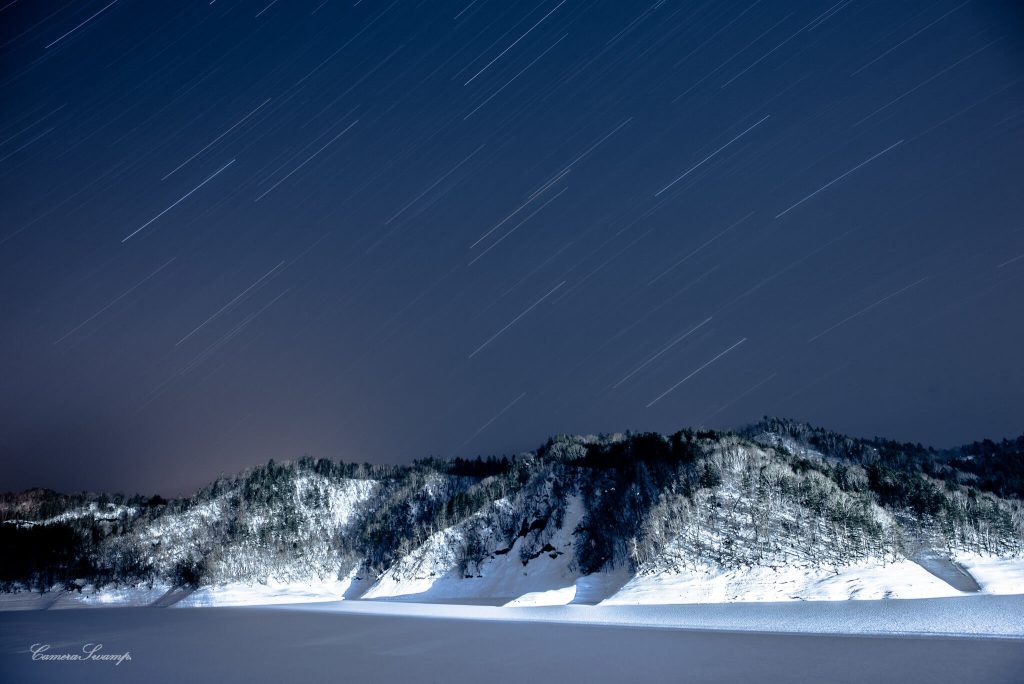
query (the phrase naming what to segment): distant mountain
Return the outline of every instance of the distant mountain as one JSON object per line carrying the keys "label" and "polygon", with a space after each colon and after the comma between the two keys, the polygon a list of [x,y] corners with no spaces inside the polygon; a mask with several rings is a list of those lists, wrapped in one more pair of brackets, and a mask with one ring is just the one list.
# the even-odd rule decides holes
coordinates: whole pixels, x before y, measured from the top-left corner
{"label": "distant mountain", "polygon": [[147,602],[171,594],[193,604],[244,601],[247,595],[328,598],[486,599],[524,604],[607,601],[628,603],[938,596],[974,591],[1024,594],[1024,437],[942,450],[878,439],[857,439],[792,421],[768,418],[737,433],[685,430],[666,436],[651,433],[553,438],[534,451],[509,459],[428,459],[409,466],[371,466],[305,458],[293,463],[269,463],[232,478],[220,478],[189,498],[62,494],[40,489],[0,496],[0,589],[63,590],[71,600],[126,602],[141,595]]}

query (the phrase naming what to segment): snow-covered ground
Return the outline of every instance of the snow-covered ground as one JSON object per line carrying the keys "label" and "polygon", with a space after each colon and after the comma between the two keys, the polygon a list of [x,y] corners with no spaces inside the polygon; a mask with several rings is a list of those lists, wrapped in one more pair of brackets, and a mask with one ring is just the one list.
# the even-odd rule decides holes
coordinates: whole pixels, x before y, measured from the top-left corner
{"label": "snow-covered ground", "polygon": [[[0,594],[0,611],[37,610],[50,610],[95,607],[139,607],[155,605],[173,589],[168,585],[156,584],[152,587],[145,586],[131,587],[109,587],[99,590],[88,584],[79,591],[66,591],[56,587],[45,593],[29,591],[19,591]],[[184,594],[178,592],[178,597]]]}
{"label": "snow-covered ground", "polygon": [[189,593],[174,603],[174,607],[204,607],[294,604],[343,600],[352,594],[353,589],[365,590],[358,575],[359,566],[355,566],[345,575],[337,579],[314,579],[303,582],[285,582],[273,580],[255,584],[236,582],[225,583],[202,587]]}
{"label": "snow-covered ground", "polygon": [[[653,594],[641,595],[627,584],[625,594],[618,594],[596,605],[580,605],[575,585],[547,591],[531,592],[501,606],[460,603],[360,600],[342,600],[351,578],[318,584],[222,585],[188,593],[162,586],[118,590],[4,594],[0,611],[60,610],[99,606],[111,608],[159,606],[188,607],[273,607],[284,610],[321,611],[343,614],[454,619],[572,623],[690,629],[833,634],[931,634],[992,636],[1024,639],[1024,595],[966,595],[906,600],[870,600],[762,601],[674,604],[652,602]],[[661,597],[668,593],[660,586]]]}
{"label": "snow-covered ground", "polygon": [[44,609],[48,610],[90,607],[141,607],[145,606],[174,607],[257,606],[309,603],[344,600],[361,594],[368,585],[357,574],[358,566],[342,577],[337,579],[315,579],[299,582],[284,582],[271,579],[261,583],[232,582],[209,585],[194,590],[172,587],[163,583],[151,586],[121,587],[110,586],[99,589],[87,584],[81,591],[63,591],[58,588],[43,594],[26,591],[0,594],[0,611]]}
{"label": "snow-covered ground", "polygon": [[[910,601],[662,606],[512,608],[353,601],[299,607],[40,611],[0,614],[0,674],[9,682],[116,682],[178,681],[228,684],[258,682],[404,682],[435,681],[456,684],[519,684],[536,681],[604,683],[643,682],[650,684],[756,682],[760,684],[892,682],[903,684],[1019,683],[1024,654],[1024,638],[976,638],[984,634],[1007,635],[1000,623],[1023,613],[1020,597],[975,596],[967,598]],[[31,644],[50,644],[50,654],[81,653],[84,645],[99,643],[103,654],[131,654],[126,662],[40,662],[32,659]],[[974,638],[936,638],[937,629],[951,624]],[[858,636],[869,629],[885,638]]]}
{"label": "snow-covered ground", "polygon": [[231,583],[201,588],[191,593],[175,604],[175,607],[201,607],[292,604],[328,601],[337,601],[343,597],[350,585],[351,580],[326,580],[299,584],[272,582],[264,584],[251,585],[240,583]]}
{"label": "snow-covered ground", "polygon": [[992,596],[974,595],[948,598],[905,600],[732,603],[712,605],[617,605],[605,603],[595,606],[573,605],[488,606],[369,601],[352,601],[284,606],[285,609],[325,611],[349,614],[457,619],[570,623],[705,630],[832,634],[968,635],[1024,639],[1024,596]]}
{"label": "snow-covered ground", "polygon": [[506,607],[547,606],[552,605],[567,605],[574,602],[576,595],[576,585],[544,591],[530,592],[505,604]]}
{"label": "snow-covered ground", "polygon": [[[574,605],[641,606],[748,603],[870,601],[890,599],[933,599],[985,595],[1024,595],[1024,559],[961,555],[955,560],[982,589],[976,594],[963,592],[908,559],[894,563],[864,562],[835,570],[793,567],[723,570],[710,567],[691,571],[630,575],[623,571],[578,577],[566,559],[569,555],[542,554],[524,566],[513,551],[482,563],[480,576],[465,579],[449,574],[438,577],[386,576],[376,581],[360,574],[358,565],[338,578],[285,581],[271,579],[256,583],[219,583],[189,591],[165,585],[97,588],[87,585],[79,591],[21,592],[0,594],[0,610],[60,609],[93,606],[174,606],[186,607],[290,604],[339,601],[345,599],[385,599],[433,603],[493,603],[513,607]],[[568,543],[560,531],[551,539],[554,544]]]}
{"label": "snow-covered ground", "polygon": [[1002,558],[972,554],[963,554],[957,556],[956,560],[976,581],[981,587],[982,592],[992,594],[1024,594],[1024,558]]}
{"label": "snow-covered ground", "polygon": [[708,567],[701,571],[642,575],[635,577],[618,592],[602,603],[610,605],[648,604],[693,604],[747,602],[870,600],[896,598],[919,599],[964,595],[914,562],[905,560],[884,565],[880,563],[863,563],[835,570],[786,567],[777,569],[761,567],[723,571]]}

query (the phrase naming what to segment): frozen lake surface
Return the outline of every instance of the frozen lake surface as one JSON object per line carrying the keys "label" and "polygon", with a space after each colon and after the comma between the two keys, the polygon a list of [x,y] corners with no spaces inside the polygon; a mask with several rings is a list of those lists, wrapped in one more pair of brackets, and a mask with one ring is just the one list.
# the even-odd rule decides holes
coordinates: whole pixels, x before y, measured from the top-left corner
{"label": "frozen lake surface", "polygon": [[[256,607],[180,609],[138,608],[9,612],[0,614],[0,682],[105,682],[172,681],[195,682],[323,681],[344,682],[570,682],[816,682],[985,683],[1020,682],[1024,666],[1024,640],[1012,638],[784,633],[727,631],[730,617],[708,618],[717,629],[637,626],[621,623],[558,622],[557,609],[521,609],[344,602],[303,607]],[[51,644],[50,653],[80,653],[85,643],[101,643],[107,654],[131,653],[125,662],[34,662],[28,649],[33,643]],[[684,623],[705,606],[660,606],[662,624]],[[471,611],[503,611],[514,620],[474,617]],[[783,630],[796,612],[773,613]],[[764,621],[772,619],[772,606],[761,606]],[[750,616],[732,614],[733,623]]]}

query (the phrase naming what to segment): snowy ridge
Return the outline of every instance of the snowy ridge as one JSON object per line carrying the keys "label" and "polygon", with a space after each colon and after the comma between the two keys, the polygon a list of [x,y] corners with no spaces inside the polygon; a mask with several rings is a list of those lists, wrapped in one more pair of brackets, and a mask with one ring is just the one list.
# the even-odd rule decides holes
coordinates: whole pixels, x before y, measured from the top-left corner
{"label": "snowy ridge", "polygon": [[91,502],[87,505],[71,509],[57,515],[40,520],[16,520],[11,523],[24,527],[53,525],[70,522],[85,518],[93,520],[99,523],[113,523],[130,520],[137,514],[138,510],[134,507],[109,503],[102,505],[96,502]]}
{"label": "snowy ridge", "polygon": [[210,501],[179,514],[159,518],[138,533],[138,544],[149,553],[146,560],[169,575],[178,564],[202,557],[211,584],[239,583],[254,584],[336,580],[343,567],[331,541],[352,518],[358,507],[372,496],[377,483],[369,480],[345,480],[333,482],[315,476],[303,475],[292,480],[289,494],[265,508],[243,509],[238,490],[231,490]]}
{"label": "snowy ridge", "polygon": [[[0,608],[142,605],[179,606],[269,604],[357,599],[475,603],[510,606],[689,604],[939,598],[978,594],[1024,594],[1024,507],[1015,489],[1003,497],[992,490],[1000,484],[963,453],[943,453],[913,445],[860,441],[790,423],[768,423],[746,436],[705,431],[557,438],[514,459],[463,461],[426,460],[407,467],[345,465],[324,460],[266,464],[234,478],[220,478],[188,500],[102,499],[37,491],[4,497],[4,510],[34,512],[34,519],[6,519],[0,526],[6,544],[13,544],[0,592]],[[32,568],[18,562],[52,552],[77,559],[73,564]]]}

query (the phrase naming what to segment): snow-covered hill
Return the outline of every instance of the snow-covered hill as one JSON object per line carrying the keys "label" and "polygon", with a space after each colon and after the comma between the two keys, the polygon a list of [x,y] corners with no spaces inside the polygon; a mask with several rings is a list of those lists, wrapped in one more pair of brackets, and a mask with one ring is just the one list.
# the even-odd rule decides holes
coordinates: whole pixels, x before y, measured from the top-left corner
{"label": "snow-covered hill", "polygon": [[270,463],[233,478],[221,478],[188,499],[64,496],[37,490],[0,499],[0,565],[5,607],[139,604],[214,605],[368,598],[526,605],[690,603],[943,597],[969,593],[1024,594],[1024,507],[1015,484],[1014,442],[942,452],[879,440],[856,440],[788,421],[768,420],[739,434],[685,431],[666,437],[650,434],[558,438],[514,459],[423,461],[407,467],[359,466],[306,458],[296,463]]}

